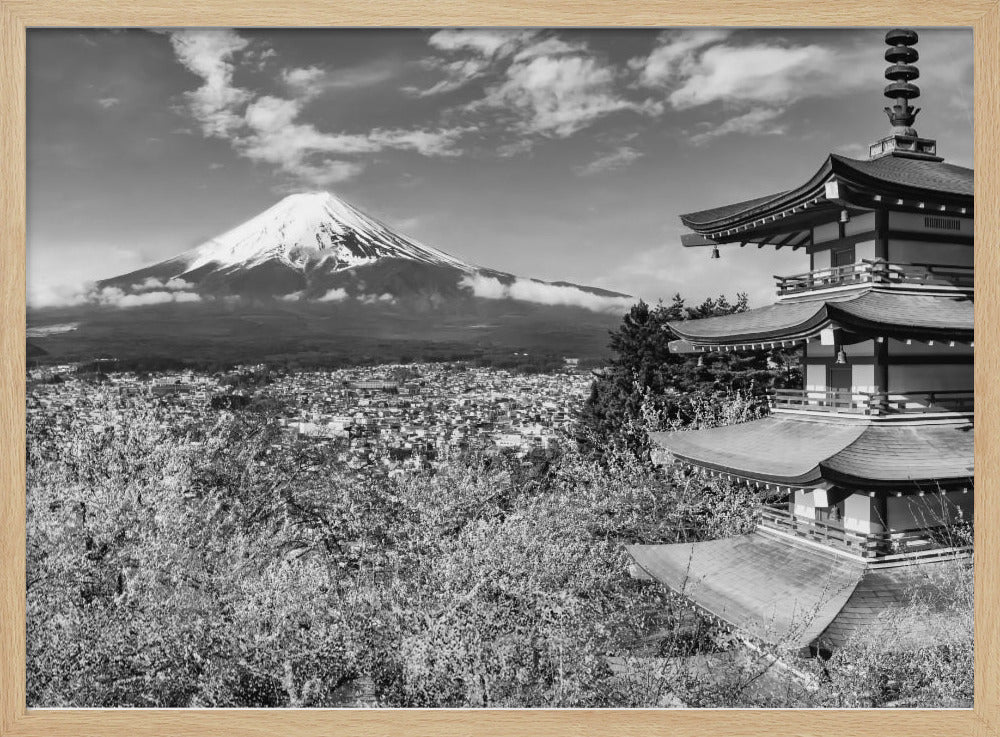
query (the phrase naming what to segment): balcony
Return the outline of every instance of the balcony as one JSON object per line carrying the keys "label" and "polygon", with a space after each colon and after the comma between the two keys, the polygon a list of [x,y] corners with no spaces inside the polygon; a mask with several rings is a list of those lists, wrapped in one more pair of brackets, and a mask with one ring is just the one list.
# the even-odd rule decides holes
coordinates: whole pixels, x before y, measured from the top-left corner
{"label": "balcony", "polygon": [[888,561],[909,558],[945,557],[971,550],[971,530],[948,525],[883,532],[860,532],[848,529],[838,523],[819,520],[795,514],[787,509],[785,505],[764,505],[758,511],[758,527],[777,532],[783,535],[816,543],[864,558],[877,558]]}
{"label": "balcony", "polygon": [[947,287],[961,289],[972,289],[974,285],[974,269],[970,267],[916,263],[893,263],[880,260],[863,260],[857,263],[815,270],[791,276],[775,276],[779,297],[823,289],[864,284],[881,285],[909,285]]}
{"label": "balcony", "polygon": [[824,390],[776,389],[770,395],[771,410],[789,410],[873,417],[938,413],[972,413],[974,409],[974,395],[972,390],[907,391],[903,393],[880,392],[828,389]]}

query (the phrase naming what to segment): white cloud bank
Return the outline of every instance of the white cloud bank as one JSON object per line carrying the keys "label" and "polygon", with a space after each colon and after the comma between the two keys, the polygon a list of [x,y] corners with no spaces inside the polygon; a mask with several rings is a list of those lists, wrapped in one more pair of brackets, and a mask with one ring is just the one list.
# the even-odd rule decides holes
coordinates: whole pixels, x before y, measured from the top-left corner
{"label": "white cloud bank", "polygon": [[551,284],[517,277],[514,282],[508,285],[495,278],[477,274],[465,275],[458,285],[472,291],[475,296],[488,299],[513,299],[549,305],[557,305],[581,307],[597,312],[620,312],[626,310],[633,304],[634,300],[628,297],[610,297],[587,292],[576,287]]}
{"label": "white cloud bank", "polygon": [[97,284],[89,283],[78,287],[56,286],[29,293],[28,305],[36,309],[56,307],[81,306],[85,305],[123,308],[172,303],[188,303],[202,301],[201,296],[191,290],[191,284],[176,277],[165,282],[151,277],[130,286],[128,291],[115,287],[98,288]]}

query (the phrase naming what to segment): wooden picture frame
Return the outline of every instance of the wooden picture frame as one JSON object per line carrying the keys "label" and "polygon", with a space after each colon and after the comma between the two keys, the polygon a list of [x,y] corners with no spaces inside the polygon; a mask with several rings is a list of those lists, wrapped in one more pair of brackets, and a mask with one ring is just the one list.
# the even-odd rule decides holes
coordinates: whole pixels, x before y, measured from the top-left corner
{"label": "wooden picture frame", "polygon": [[[492,6],[468,0],[369,2],[362,0],[276,2],[267,0],[208,0],[95,2],[91,0],[0,0],[0,315],[0,650],[0,735],[277,735],[502,735],[525,734],[548,735],[794,735],[995,735],[1000,733],[1000,500],[993,485],[1000,481],[996,403],[1000,398],[998,332],[1000,321],[1000,67],[1000,0],[951,0],[902,4],[889,2],[781,0],[773,4],[719,0],[701,5],[677,0],[544,0]],[[699,26],[971,26],[975,33],[975,192],[982,205],[976,217],[979,356],[975,368],[975,390],[979,429],[976,445],[975,705],[973,709],[876,711],[598,710],[69,710],[25,709],[25,172],[26,138],[25,102],[26,29],[33,27],[174,26],[543,26]]]}

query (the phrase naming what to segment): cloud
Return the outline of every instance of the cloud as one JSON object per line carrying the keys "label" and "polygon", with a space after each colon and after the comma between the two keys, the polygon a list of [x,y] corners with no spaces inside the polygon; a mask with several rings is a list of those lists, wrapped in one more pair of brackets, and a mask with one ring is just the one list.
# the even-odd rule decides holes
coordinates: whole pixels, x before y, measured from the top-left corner
{"label": "cloud", "polygon": [[[233,30],[184,30],[171,32],[171,42],[178,59],[185,67],[202,78],[202,86],[186,95],[190,111],[199,123],[205,136],[228,140],[237,153],[254,162],[269,164],[298,183],[321,187],[352,178],[364,171],[367,162],[356,158],[390,149],[413,151],[424,156],[453,156],[458,154],[457,142],[469,128],[429,129],[375,129],[362,134],[321,132],[313,124],[299,121],[304,107],[320,90],[342,86],[345,80],[316,66],[286,69],[281,76],[295,96],[289,99],[270,95],[262,95],[234,86],[235,58],[250,43]],[[347,70],[347,77],[355,81],[366,74],[370,79],[375,69],[359,67]],[[379,67],[378,74],[385,75],[384,67]]]}
{"label": "cloud", "polygon": [[87,303],[87,293],[77,285],[56,284],[48,285],[38,285],[29,283],[27,299],[28,306],[37,309],[42,309],[52,307],[62,307],[83,305]]}
{"label": "cloud", "polygon": [[362,295],[357,298],[362,304],[377,304],[382,303],[395,304],[396,300],[394,296],[388,293],[383,293],[379,295]]}
{"label": "cloud", "polygon": [[640,152],[629,146],[624,145],[611,152],[595,159],[586,165],[575,167],[574,171],[580,176],[590,176],[601,173],[625,168],[644,155]]}
{"label": "cloud", "polygon": [[447,60],[437,58],[425,59],[422,66],[443,73],[443,78],[428,88],[409,86],[403,88],[403,92],[414,96],[425,97],[443,94],[456,90],[485,75],[497,61],[509,57],[538,32],[532,31],[492,29],[444,29],[431,35],[427,42],[431,47],[450,55],[465,54],[462,58]]}
{"label": "cloud", "polygon": [[537,57],[573,54],[586,54],[588,50],[587,45],[582,42],[570,43],[556,36],[551,36],[529,45],[516,53],[513,58],[515,62],[527,61]]}
{"label": "cloud", "polygon": [[439,50],[450,52],[462,50],[471,50],[484,57],[494,57],[505,51],[509,53],[515,46],[534,35],[531,31],[508,30],[498,29],[446,29],[435,32],[428,40],[429,45]]}
{"label": "cloud", "polygon": [[200,302],[201,298],[197,293],[189,292],[154,291],[140,294],[126,294],[114,288],[104,288],[99,295],[99,303],[106,306],[112,306],[123,308],[169,303]]}
{"label": "cloud", "polygon": [[234,143],[241,155],[253,161],[270,163],[299,180],[317,186],[323,186],[348,179],[363,171],[365,164],[355,161],[346,161],[340,157],[376,153],[386,149],[411,150],[426,156],[453,156],[459,153],[455,145],[466,130],[461,128],[433,131],[429,130],[375,129],[364,135],[322,133],[314,125],[295,122],[302,108],[302,101],[265,96],[257,99],[246,108],[245,121],[250,133]]}
{"label": "cloud", "polygon": [[[452,110],[451,114],[481,119],[484,112],[489,112],[493,124],[499,122],[520,138],[527,136],[566,138],[611,114],[628,111],[644,115],[658,115],[665,109],[662,100],[645,97],[637,99],[636,87],[629,90],[627,81],[632,72],[614,64],[592,52],[585,42],[533,31],[484,30],[446,30],[435,33],[427,40],[430,46],[446,56],[424,60],[424,66],[443,73],[443,77],[427,88],[407,87],[403,92],[424,97],[448,92],[463,87],[473,80],[488,79],[483,96]],[[498,146],[498,155],[509,156],[531,149],[531,142]]]}
{"label": "cloud", "polygon": [[648,86],[662,86],[674,80],[678,75],[682,66],[689,68],[694,64],[694,52],[706,46],[726,39],[733,31],[725,29],[707,29],[703,30],[677,31],[666,32],[659,37],[658,44],[648,57],[630,59],[629,67],[639,72],[639,83]]}
{"label": "cloud", "polygon": [[629,67],[639,72],[638,84],[668,89],[667,100],[673,108],[681,110],[717,102],[731,106],[743,104],[785,105],[797,100],[813,96],[834,96],[870,86],[871,70],[878,67],[878,57],[872,55],[869,44],[838,48],[817,44],[795,45],[790,43],[764,42],[742,44],[735,41],[732,30],[712,30],[665,32],[649,56],[631,59]]}
{"label": "cloud", "polygon": [[843,67],[832,49],[813,44],[804,46],[788,47],[765,44],[756,44],[748,46],[719,45],[707,49],[687,72],[681,86],[669,94],[668,101],[679,110],[718,101],[731,103],[739,101],[775,104],[787,103],[809,95],[827,95],[833,90],[843,91],[844,87],[851,84],[849,71]]}
{"label": "cloud", "polygon": [[97,100],[98,104],[104,109],[109,109],[116,106],[120,104],[120,99],[116,97],[105,97]]}
{"label": "cloud", "polygon": [[620,312],[628,309],[635,301],[630,297],[611,297],[594,294],[572,286],[550,284],[528,279],[516,278],[514,282],[508,285],[495,278],[477,274],[463,276],[458,286],[469,289],[477,297],[489,299],[512,299],[550,305],[576,306],[599,312]]}
{"label": "cloud", "polygon": [[497,146],[495,153],[502,158],[509,158],[530,152],[535,146],[535,141],[529,138],[522,138],[517,140]]}
{"label": "cloud", "polygon": [[170,32],[170,40],[178,60],[190,71],[202,79],[202,86],[185,94],[194,116],[200,122],[204,135],[214,137],[225,137],[241,126],[241,120],[235,109],[250,98],[251,94],[246,90],[233,86],[234,65],[232,60],[235,54],[248,46],[249,41],[232,30],[218,29],[187,29]]}
{"label": "cloud", "polygon": [[141,282],[132,285],[132,290],[158,290],[179,291],[186,291],[191,289],[193,285],[185,280],[175,277],[170,279],[165,282],[153,277],[149,277]]}
{"label": "cloud", "polygon": [[323,296],[317,300],[321,302],[335,302],[342,301],[348,297],[346,290],[342,288],[333,288],[326,292]]}
{"label": "cloud", "polygon": [[711,126],[704,130],[689,137],[693,145],[702,145],[715,138],[726,135],[736,133],[751,135],[774,135],[786,133],[787,126],[773,122],[784,113],[784,108],[755,108],[744,114],[733,117],[716,126],[706,122],[702,127]]}
{"label": "cloud", "polygon": [[489,89],[485,98],[472,104],[468,109],[493,108],[513,111],[521,117],[518,127],[522,132],[564,139],[611,113],[630,111],[642,114],[659,114],[663,109],[662,103],[651,99],[636,101],[623,97],[618,88],[621,80],[617,70],[592,56],[580,54],[560,55],[530,55],[508,66],[505,80]]}
{"label": "cloud", "polygon": [[283,79],[288,85],[300,94],[307,96],[312,96],[322,90],[320,83],[326,76],[326,73],[318,67],[314,66],[309,67],[288,69],[283,72]]}
{"label": "cloud", "polygon": [[880,73],[878,58],[866,42],[839,48],[815,43],[799,44],[776,42],[741,43],[732,30],[714,29],[663,33],[649,56],[630,59],[629,67],[638,73],[637,85],[665,90],[666,103],[675,110],[686,110],[715,104],[714,121],[703,123],[691,137],[693,144],[699,145],[719,136],[730,134],[758,135],[784,133],[788,126],[777,121],[792,104],[810,97],[833,97],[869,88],[872,77]]}
{"label": "cloud", "polygon": [[314,65],[305,67],[287,69],[282,72],[283,80],[293,92],[304,99],[311,99],[329,90],[342,90],[369,87],[385,81],[395,76],[397,72],[397,65],[383,59],[376,62],[338,69],[334,72],[323,69]]}
{"label": "cloud", "polygon": [[132,286],[128,292],[117,287],[107,287],[99,288],[95,283],[73,286],[64,285],[47,287],[41,290],[33,290],[29,295],[28,304],[34,308],[61,307],[86,305],[124,308],[157,304],[194,302],[201,301],[201,296],[192,291],[188,291],[192,285],[179,279],[172,279],[164,283],[154,278],[149,278]]}

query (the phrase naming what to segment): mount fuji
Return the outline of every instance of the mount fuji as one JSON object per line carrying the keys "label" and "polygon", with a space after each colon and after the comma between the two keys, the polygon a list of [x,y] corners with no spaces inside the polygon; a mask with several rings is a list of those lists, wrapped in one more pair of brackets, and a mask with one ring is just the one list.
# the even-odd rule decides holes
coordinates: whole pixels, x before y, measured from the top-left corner
{"label": "mount fuji", "polygon": [[441,307],[455,300],[482,297],[582,306],[598,310],[616,309],[627,295],[579,285],[520,278],[508,273],[470,265],[451,255],[400,234],[328,192],[292,194],[246,222],[180,255],[152,266],[99,282],[98,289],[117,289],[127,294],[138,295],[168,291],[188,291],[203,297],[234,296],[252,298],[276,298],[288,301],[340,301],[348,299],[386,303],[402,301],[425,307]]}
{"label": "mount fuji", "polygon": [[388,360],[408,356],[440,361],[460,357],[566,355],[605,357],[608,331],[618,323],[633,301],[628,295],[564,282],[547,282],[474,265],[400,234],[328,192],[293,194],[234,228],[172,258],[92,285],[82,297],[62,306],[29,309],[28,322],[33,347],[44,352],[47,360],[71,360],[99,355],[123,357],[168,356],[201,361],[297,360],[304,364]]}

